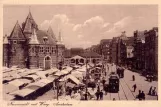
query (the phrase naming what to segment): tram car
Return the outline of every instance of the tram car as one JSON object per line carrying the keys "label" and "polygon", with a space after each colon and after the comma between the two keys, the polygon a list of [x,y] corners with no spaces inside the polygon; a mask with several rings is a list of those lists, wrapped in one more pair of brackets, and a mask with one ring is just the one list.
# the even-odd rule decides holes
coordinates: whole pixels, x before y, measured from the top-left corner
{"label": "tram car", "polygon": [[111,93],[117,93],[119,90],[119,78],[117,74],[111,74],[108,80],[108,84],[106,84],[104,88],[106,88],[104,89]]}

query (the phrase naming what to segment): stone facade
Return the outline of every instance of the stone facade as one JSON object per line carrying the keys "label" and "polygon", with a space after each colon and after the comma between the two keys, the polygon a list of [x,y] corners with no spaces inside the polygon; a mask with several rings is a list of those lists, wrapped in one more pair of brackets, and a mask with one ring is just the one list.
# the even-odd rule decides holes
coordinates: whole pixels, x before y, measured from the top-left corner
{"label": "stone facade", "polygon": [[110,57],[110,62],[113,63],[117,64],[117,60],[118,50],[118,37],[114,37],[111,42],[110,48],[111,46],[110,52],[111,50]]}
{"label": "stone facade", "polygon": [[145,38],[145,53],[146,51],[145,56],[145,63],[146,61],[145,65],[146,71],[150,72],[154,72],[156,75],[158,71],[158,28],[152,28],[154,29],[145,32],[146,37]]}
{"label": "stone facade", "polygon": [[146,69],[145,68],[145,38],[144,31],[134,31],[134,56],[135,62],[134,60],[134,65],[133,65],[135,69],[140,70]]}
{"label": "stone facade", "polygon": [[111,39],[104,39],[100,41],[100,50],[102,57],[103,55],[104,60],[107,60],[105,61],[110,62],[110,56],[111,50],[110,52]]}
{"label": "stone facade", "polygon": [[[49,27],[48,31],[43,31],[39,29],[37,24],[35,22],[31,14],[31,12],[30,11],[28,16],[27,16],[26,20],[22,25],[22,29],[20,26],[18,22],[18,20],[11,33],[8,37],[6,36],[5,35],[3,46],[3,65],[8,67],[17,66],[23,68],[39,68],[48,69],[54,67],[58,67],[59,63],[64,61],[64,57],[63,56],[65,47],[61,40],[61,39],[56,40],[56,38],[51,28]],[[61,35],[59,35],[59,38],[61,38]]]}

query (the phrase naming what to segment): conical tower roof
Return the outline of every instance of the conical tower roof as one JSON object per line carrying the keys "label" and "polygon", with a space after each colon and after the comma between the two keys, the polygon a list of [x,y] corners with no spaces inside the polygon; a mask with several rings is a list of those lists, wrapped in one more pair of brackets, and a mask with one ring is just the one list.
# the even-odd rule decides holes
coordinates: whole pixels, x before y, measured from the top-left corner
{"label": "conical tower roof", "polygon": [[59,33],[57,44],[62,45],[64,45],[62,39],[60,30]]}
{"label": "conical tower roof", "polygon": [[3,44],[8,44],[9,42],[8,43],[8,39],[7,35],[5,35],[3,40]]}
{"label": "conical tower roof", "polygon": [[24,24],[24,29],[22,30],[26,33],[27,32],[28,33],[32,33],[32,27],[36,28],[37,30],[38,28],[38,27],[34,20],[30,11],[29,12],[29,13]]}
{"label": "conical tower roof", "polygon": [[24,35],[22,30],[18,22],[19,21],[17,21],[13,29],[9,38],[12,39],[25,39],[26,38],[25,35]]}
{"label": "conical tower roof", "polygon": [[33,28],[31,37],[29,43],[30,44],[39,44],[39,42],[37,38],[36,30]]}
{"label": "conical tower roof", "polygon": [[47,31],[47,34],[52,37],[55,43],[57,42],[57,40],[54,33],[53,32],[52,28],[51,27],[50,25]]}

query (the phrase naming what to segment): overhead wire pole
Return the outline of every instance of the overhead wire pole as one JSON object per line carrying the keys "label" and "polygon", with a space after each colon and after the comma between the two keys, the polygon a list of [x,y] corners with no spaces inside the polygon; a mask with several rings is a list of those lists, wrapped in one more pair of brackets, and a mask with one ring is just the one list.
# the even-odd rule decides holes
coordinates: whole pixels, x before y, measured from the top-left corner
{"label": "overhead wire pole", "polygon": [[85,100],[89,100],[87,98],[87,84],[88,86],[87,81],[87,53],[86,55],[86,91],[85,96]]}
{"label": "overhead wire pole", "polygon": [[[58,44],[59,40],[58,41],[57,39],[56,46],[56,67],[58,70]],[[59,88],[58,79],[56,80],[57,92],[57,100],[59,100]],[[60,35],[59,30],[59,25],[58,28],[58,39],[59,39],[59,33]]]}

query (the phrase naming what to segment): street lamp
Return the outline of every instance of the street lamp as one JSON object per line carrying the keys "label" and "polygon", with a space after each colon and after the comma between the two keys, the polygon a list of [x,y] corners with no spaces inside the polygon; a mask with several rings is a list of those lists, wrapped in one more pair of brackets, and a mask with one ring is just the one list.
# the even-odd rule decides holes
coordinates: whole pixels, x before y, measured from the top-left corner
{"label": "street lamp", "polygon": [[88,71],[87,66],[87,54],[86,56],[86,91],[85,96],[85,100],[88,100],[87,95],[88,97],[88,94],[87,91],[88,93],[87,86],[88,88],[87,77],[88,76],[87,69]]}

